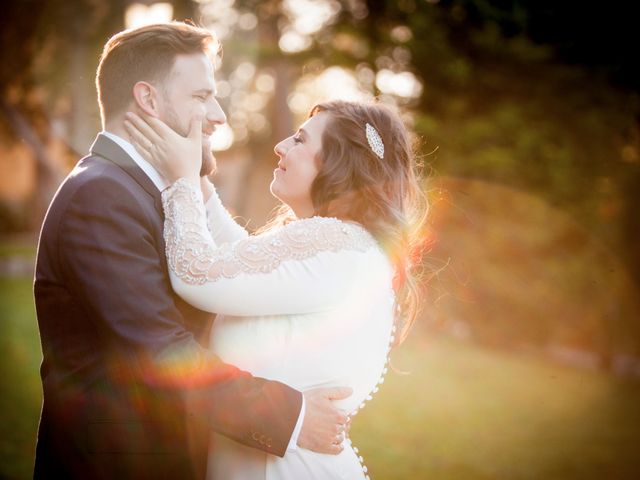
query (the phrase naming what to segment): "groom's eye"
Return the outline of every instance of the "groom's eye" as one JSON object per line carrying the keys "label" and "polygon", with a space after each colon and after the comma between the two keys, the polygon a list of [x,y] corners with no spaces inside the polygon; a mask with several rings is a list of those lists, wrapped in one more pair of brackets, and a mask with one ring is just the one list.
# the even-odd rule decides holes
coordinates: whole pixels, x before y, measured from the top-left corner
{"label": "groom's eye", "polygon": [[195,99],[196,98],[201,101],[205,101],[207,100],[207,96],[205,95],[195,95]]}

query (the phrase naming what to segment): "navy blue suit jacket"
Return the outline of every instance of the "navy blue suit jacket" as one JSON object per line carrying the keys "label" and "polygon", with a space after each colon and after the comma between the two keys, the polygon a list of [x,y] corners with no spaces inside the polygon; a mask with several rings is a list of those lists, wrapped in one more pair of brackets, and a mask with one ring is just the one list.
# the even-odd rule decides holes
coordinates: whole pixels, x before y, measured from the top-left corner
{"label": "navy blue suit jacket", "polygon": [[223,363],[203,347],[213,316],[193,308],[175,296],[170,287],[163,238],[163,215],[160,194],[149,178],[117,144],[99,134],[88,156],[81,160],[59,188],[46,214],[39,240],[34,290],[43,355],[41,371],[44,398],[36,452],[34,478],[123,479],[195,479],[204,477],[210,428],[245,444],[278,455],[283,455],[298,417],[302,401],[300,392],[280,383],[257,378]]}

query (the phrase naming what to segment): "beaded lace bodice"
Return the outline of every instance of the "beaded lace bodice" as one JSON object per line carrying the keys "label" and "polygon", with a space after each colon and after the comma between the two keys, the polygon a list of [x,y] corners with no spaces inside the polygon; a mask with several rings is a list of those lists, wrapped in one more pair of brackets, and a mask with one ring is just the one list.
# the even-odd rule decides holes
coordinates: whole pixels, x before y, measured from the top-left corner
{"label": "beaded lace bodice", "polygon": [[364,251],[376,245],[374,238],[361,226],[332,218],[316,217],[294,221],[278,230],[257,236],[252,236],[234,243],[227,243],[218,247],[214,243],[206,226],[206,215],[199,190],[191,183],[184,179],[180,179],[162,193],[165,216],[164,234],[169,267],[183,282],[194,285],[215,281],[221,277],[232,278],[241,273],[269,273],[286,260],[302,260],[313,256],[322,251],[356,250]]}

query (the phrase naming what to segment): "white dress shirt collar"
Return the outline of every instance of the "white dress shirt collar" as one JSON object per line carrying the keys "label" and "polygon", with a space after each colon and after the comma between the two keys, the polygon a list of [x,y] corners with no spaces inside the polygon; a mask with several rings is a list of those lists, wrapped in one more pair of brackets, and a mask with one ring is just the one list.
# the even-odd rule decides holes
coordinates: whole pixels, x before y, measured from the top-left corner
{"label": "white dress shirt collar", "polygon": [[102,130],[101,134],[113,141],[121,147],[143,171],[160,191],[166,189],[169,185],[165,178],[160,175],[155,168],[140,155],[132,144],[121,137],[110,132]]}

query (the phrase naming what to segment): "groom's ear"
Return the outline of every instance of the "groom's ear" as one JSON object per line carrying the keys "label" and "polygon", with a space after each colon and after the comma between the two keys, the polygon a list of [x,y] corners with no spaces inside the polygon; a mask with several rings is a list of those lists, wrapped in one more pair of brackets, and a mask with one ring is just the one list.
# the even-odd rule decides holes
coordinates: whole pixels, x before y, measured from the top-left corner
{"label": "groom's ear", "polygon": [[133,86],[133,96],[136,104],[144,113],[157,118],[159,114],[158,107],[158,93],[156,88],[148,82],[140,81]]}

